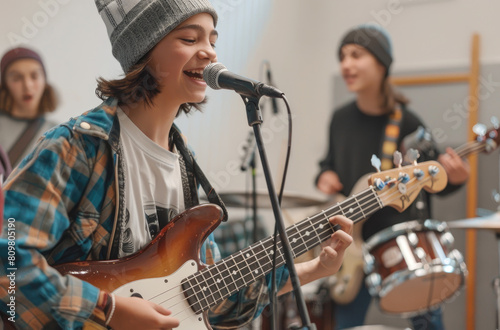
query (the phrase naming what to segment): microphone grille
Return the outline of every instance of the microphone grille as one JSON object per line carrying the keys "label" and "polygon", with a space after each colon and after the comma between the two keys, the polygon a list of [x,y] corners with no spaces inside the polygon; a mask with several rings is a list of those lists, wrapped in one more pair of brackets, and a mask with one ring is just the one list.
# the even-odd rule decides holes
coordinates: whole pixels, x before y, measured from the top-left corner
{"label": "microphone grille", "polygon": [[220,74],[224,71],[227,71],[227,69],[223,64],[219,63],[212,63],[208,65],[204,68],[203,74],[203,78],[209,87],[213,89],[221,89],[221,88],[218,83],[218,78]]}

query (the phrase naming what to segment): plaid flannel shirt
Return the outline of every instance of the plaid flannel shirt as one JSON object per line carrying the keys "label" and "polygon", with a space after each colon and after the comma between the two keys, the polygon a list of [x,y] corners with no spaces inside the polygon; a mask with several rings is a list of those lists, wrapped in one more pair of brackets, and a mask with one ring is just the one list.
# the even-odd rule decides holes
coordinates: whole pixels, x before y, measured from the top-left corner
{"label": "plaid flannel shirt", "polygon": [[[16,326],[20,328],[62,328],[67,329],[80,328],[94,311],[100,290],[88,283],[69,275],[63,276],[50,265],[66,262],[84,260],[104,260],[116,257],[117,237],[113,237],[123,220],[124,193],[123,160],[121,156],[119,138],[119,123],[116,115],[117,101],[110,98],[98,107],[45,133],[31,154],[14,170],[4,188],[5,196],[4,221],[2,234],[0,238],[0,257],[2,264],[0,271],[0,310],[5,313],[9,310],[9,268],[16,267],[15,296]],[[210,311],[210,324],[219,329],[240,326],[250,321],[260,313],[268,302],[267,290],[270,285],[270,275],[263,281],[259,281],[233,295]],[[201,251],[201,260],[209,264],[220,259],[220,253],[210,234]],[[15,219],[15,262],[9,266],[7,227],[9,218]],[[278,288],[282,287],[288,278],[288,270],[282,266],[277,273]]]}

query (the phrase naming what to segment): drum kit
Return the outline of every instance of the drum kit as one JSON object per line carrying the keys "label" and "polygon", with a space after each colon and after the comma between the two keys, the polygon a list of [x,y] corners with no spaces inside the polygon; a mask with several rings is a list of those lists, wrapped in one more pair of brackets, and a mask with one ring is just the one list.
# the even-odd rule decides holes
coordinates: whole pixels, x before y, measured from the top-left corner
{"label": "drum kit", "polygon": [[[409,317],[419,315],[436,308],[459,293],[464,284],[467,271],[463,256],[458,250],[453,248],[454,238],[449,229],[462,229],[491,230],[497,233],[500,248],[500,211],[490,216],[445,222],[433,220],[404,222],[385,229],[376,234],[363,244],[363,255],[366,284],[371,295],[376,298],[381,311],[388,314]],[[323,205],[326,201],[293,194],[285,194],[281,202],[286,216],[286,209],[309,209]],[[325,291],[319,290],[321,281],[305,295],[310,313],[318,308],[317,303],[321,300],[324,308],[331,308],[332,301],[318,296]],[[248,194],[229,192],[220,195],[226,206],[240,208],[248,206],[251,200]],[[265,194],[257,194],[259,208],[270,208],[269,197]],[[500,277],[494,281],[500,310]]]}
{"label": "drum kit", "polygon": [[[390,314],[396,314],[406,317],[418,315],[437,307],[443,302],[454,296],[463,285],[467,271],[465,263],[461,253],[453,248],[454,238],[447,228],[446,223],[432,220],[421,221],[410,221],[397,224],[383,230],[372,237],[365,243],[363,251],[365,264],[366,283],[371,295],[377,298],[381,310]],[[403,297],[412,297],[407,300]]]}

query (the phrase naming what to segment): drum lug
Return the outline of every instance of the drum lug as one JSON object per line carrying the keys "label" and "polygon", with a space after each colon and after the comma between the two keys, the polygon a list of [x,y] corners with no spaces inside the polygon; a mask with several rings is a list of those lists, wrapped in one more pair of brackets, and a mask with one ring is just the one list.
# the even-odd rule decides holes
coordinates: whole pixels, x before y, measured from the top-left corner
{"label": "drum lug", "polygon": [[364,255],[364,270],[365,274],[369,274],[373,272],[374,271],[375,259],[372,254],[366,253]]}
{"label": "drum lug", "polygon": [[377,296],[380,291],[381,287],[381,283],[382,281],[381,276],[377,273],[371,273],[366,277],[365,282],[369,292],[372,296]]}
{"label": "drum lug", "polygon": [[450,258],[454,259],[456,262],[457,263],[458,263],[464,277],[465,277],[469,274],[468,273],[467,267],[462,254],[461,252],[455,249],[450,252]]}
{"label": "drum lug", "polygon": [[410,244],[412,247],[416,247],[418,244],[419,240],[417,234],[416,234],[413,232],[409,232],[407,235],[408,240]]}
{"label": "drum lug", "polygon": [[454,243],[454,239],[453,235],[449,232],[446,232],[441,235],[440,240],[441,244],[447,248],[447,249],[451,249],[453,247]]}
{"label": "drum lug", "polygon": [[419,247],[418,246],[415,250],[415,253],[420,260],[422,261],[426,259],[427,254],[423,248]]}

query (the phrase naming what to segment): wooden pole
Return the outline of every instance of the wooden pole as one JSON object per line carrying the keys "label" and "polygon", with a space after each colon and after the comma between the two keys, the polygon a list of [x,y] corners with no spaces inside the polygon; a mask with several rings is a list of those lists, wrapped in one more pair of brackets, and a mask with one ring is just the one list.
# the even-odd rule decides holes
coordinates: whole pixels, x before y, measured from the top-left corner
{"label": "wooden pole", "polygon": [[414,77],[395,77],[391,78],[391,84],[401,86],[410,85],[436,84],[451,83],[464,82],[468,83],[470,80],[470,73],[458,73],[456,74],[452,74],[430,75],[425,75]]}
{"label": "wooden pole", "polygon": [[[466,330],[475,330],[475,302],[476,280],[476,254],[477,234],[476,230],[466,230],[466,264],[468,268],[468,277],[466,281]],[[479,34],[474,34],[472,38],[471,63],[470,71],[469,94],[469,104],[468,137],[468,141],[472,141],[476,138],[471,128],[478,122],[478,117],[479,99],[478,95],[479,89]],[[473,218],[477,216],[476,212],[477,208],[477,154],[471,154],[468,158],[470,166],[470,176],[467,185],[467,201],[466,212],[467,218]]]}
{"label": "wooden pole", "polygon": [[[469,116],[468,123],[468,141],[474,140],[475,136],[471,128],[478,122],[479,96],[478,98],[479,78],[479,53],[480,39],[478,34],[472,35],[471,56],[471,63],[469,73],[458,73],[438,75],[430,75],[403,77],[392,77],[391,82],[395,85],[403,86],[408,85],[439,84],[448,83],[459,83],[464,82],[469,84],[469,94],[468,99],[469,107],[468,112]],[[476,230],[466,230],[466,262],[468,269],[468,276],[466,280],[466,330],[475,330],[475,317],[476,263],[476,245],[477,243]],[[472,218],[476,217],[477,202],[477,154],[471,154],[468,159],[470,166],[470,176],[467,185],[467,193],[466,218]]]}

